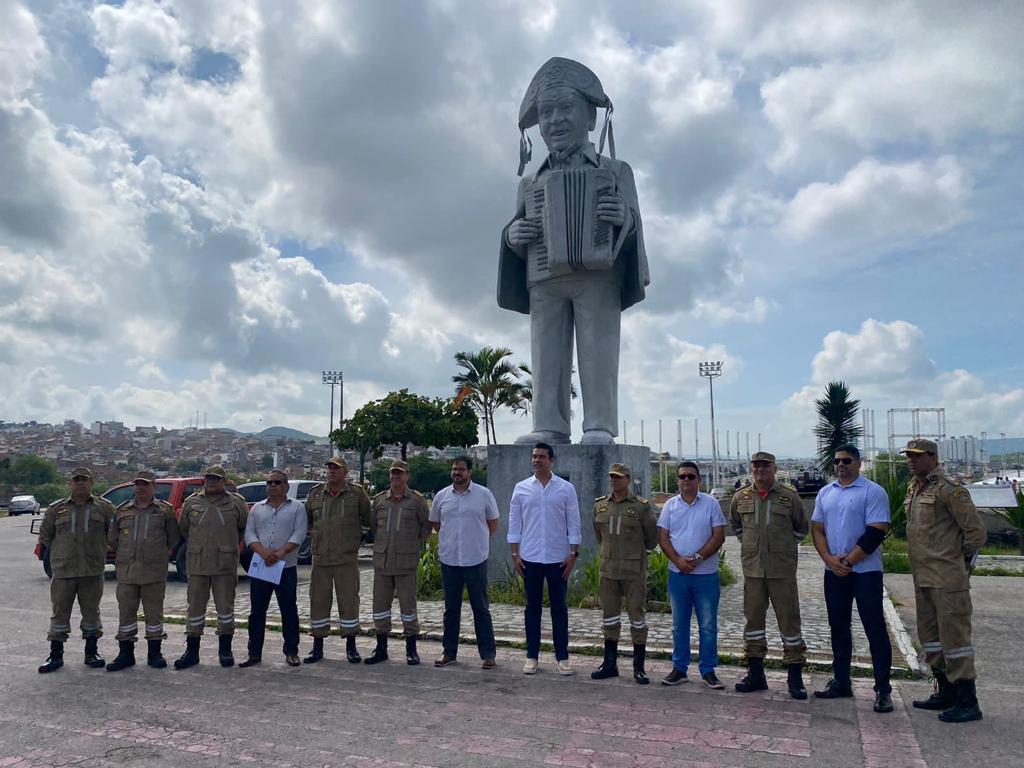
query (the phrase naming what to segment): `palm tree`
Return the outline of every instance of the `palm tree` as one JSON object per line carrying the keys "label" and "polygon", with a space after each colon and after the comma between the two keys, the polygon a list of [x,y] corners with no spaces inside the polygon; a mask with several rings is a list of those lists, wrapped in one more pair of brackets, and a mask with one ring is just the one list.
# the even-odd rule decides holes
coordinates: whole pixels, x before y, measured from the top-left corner
{"label": "palm tree", "polygon": [[[533,395],[532,376],[532,371],[526,363],[520,363],[518,367],[521,374],[531,377],[517,382],[509,393],[509,401],[502,404],[509,406],[513,412],[531,413],[532,408]],[[570,377],[570,396],[574,401],[578,396],[578,391],[571,377],[575,374],[575,367],[572,367]],[[569,415],[572,416],[572,410]]]}
{"label": "palm tree", "polygon": [[513,354],[510,349],[504,347],[494,348],[485,345],[477,353],[459,352],[453,357],[462,370],[451,378],[457,387],[456,405],[467,402],[484,422],[486,445],[496,442],[494,426],[494,416],[496,409],[506,406],[516,408],[511,404],[518,401],[516,393],[521,385],[519,366],[507,359]]}
{"label": "palm tree", "polygon": [[818,469],[825,474],[833,474],[833,459],[836,448],[845,443],[856,443],[863,433],[862,428],[858,422],[858,412],[860,401],[852,398],[850,389],[843,381],[831,381],[826,385],[824,396],[814,401],[819,418],[814,433],[818,440]]}

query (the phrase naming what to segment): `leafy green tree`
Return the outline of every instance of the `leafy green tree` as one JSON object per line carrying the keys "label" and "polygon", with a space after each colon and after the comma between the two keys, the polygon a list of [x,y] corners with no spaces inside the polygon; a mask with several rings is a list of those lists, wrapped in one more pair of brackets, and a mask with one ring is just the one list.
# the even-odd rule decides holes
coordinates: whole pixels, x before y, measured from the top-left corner
{"label": "leafy green tree", "polygon": [[513,354],[509,348],[484,346],[476,352],[457,352],[454,357],[461,370],[451,378],[457,389],[456,403],[467,403],[483,421],[487,446],[496,441],[494,426],[494,414],[498,408],[508,406],[515,410],[521,398],[518,393],[521,368],[508,359]]}
{"label": "leafy green tree", "polygon": [[826,385],[824,396],[814,401],[819,420],[813,431],[818,440],[818,467],[821,472],[830,475],[834,474],[833,461],[836,448],[845,443],[856,444],[864,432],[858,421],[860,401],[852,398],[851,389],[842,381],[831,381]]}
{"label": "leafy green tree", "polygon": [[273,468],[273,455],[270,453],[265,453],[261,458],[260,464],[263,469],[269,469]]}
{"label": "leafy green tree", "polygon": [[63,479],[54,462],[46,458],[34,455],[21,455],[5,461],[0,465],[0,483],[8,484],[15,487],[22,487],[33,486],[51,483],[61,483]]}
{"label": "leafy green tree", "polygon": [[1018,545],[1021,554],[1024,555],[1024,493],[1018,491],[1016,495],[1017,501],[1017,506],[1013,508],[1003,509],[997,511],[1012,524],[1017,529],[1019,537]]}
{"label": "leafy green tree", "polygon": [[[532,409],[533,396],[532,377],[532,371],[528,364],[521,363],[518,367],[521,374],[529,377],[521,380],[510,394],[507,404],[515,412],[529,413]],[[570,396],[572,400],[578,399],[578,391],[572,378],[575,373],[575,367],[572,367],[570,374]]]}
{"label": "leafy green tree", "polygon": [[200,472],[204,467],[205,462],[202,457],[193,457],[180,459],[175,462],[174,468],[177,473],[184,476],[194,474]]}

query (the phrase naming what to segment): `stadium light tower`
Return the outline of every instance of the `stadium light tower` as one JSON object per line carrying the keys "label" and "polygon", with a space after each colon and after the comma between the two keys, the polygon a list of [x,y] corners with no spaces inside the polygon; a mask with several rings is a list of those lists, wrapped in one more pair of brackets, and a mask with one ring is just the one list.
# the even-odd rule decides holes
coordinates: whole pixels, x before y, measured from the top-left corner
{"label": "stadium light tower", "polygon": [[699,372],[700,376],[708,379],[709,383],[712,448],[713,474],[713,487],[717,487],[719,483],[718,451],[717,440],[715,436],[713,390],[713,379],[722,375],[723,362],[719,361],[713,362],[699,362]]}
{"label": "stadium light tower", "polygon": [[[343,371],[322,371],[322,383],[331,387],[331,396],[330,417],[328,437],[335,427],[333,419],[334,417],[334,389],[336,385],[339,387],[339,419],[338,428],[341,428],[343,420]],[[329,442],[331,455],[334,455],[333,445]]]}

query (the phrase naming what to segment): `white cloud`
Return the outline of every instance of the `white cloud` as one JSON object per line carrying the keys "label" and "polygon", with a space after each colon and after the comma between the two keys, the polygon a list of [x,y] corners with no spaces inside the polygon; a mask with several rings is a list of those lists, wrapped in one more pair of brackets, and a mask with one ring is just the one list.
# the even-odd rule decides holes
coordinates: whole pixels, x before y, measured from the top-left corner
{"label": "white cloud", "polygon": [[46,60],[48,55],[47,47],[40,33],[34,17],[21,3],[14,0],[0,0],[0,27],[4,32],[0,39],[0,103],[17,98],[31,86],[36,73]]}
{"label": "white cloud", "polygon": [[730,304],[718,300],[698,298],[691,313],[694,317],[706,320],[714,324],[739,323],[763,323],[770,313],[778,309],[778,304],[774,301],[757,296],[749,300],[737,300]]}

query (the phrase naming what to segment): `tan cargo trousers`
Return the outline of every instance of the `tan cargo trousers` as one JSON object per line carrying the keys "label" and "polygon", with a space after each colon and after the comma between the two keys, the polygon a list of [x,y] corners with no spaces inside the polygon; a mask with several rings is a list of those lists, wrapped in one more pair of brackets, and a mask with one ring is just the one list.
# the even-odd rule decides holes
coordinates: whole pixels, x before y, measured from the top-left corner
{"label": "tan cargo trousers", "polygon": [[745,621],[744,642],[746,658],[763,658],[767,655],[766,618],[769,601],[775,613],[783,643],[783,659],[785,664],[804,664],[806,660],[806,645],[802,637],[797,583],[795,576],[780,578],[744,577],[744,609]]}
{"label": "tan cargo trousers", "polygon": [[311,571],[310,584],[310,624],[312,637],[321,638],[329,636],[331,625],[331,613],[335,594],[337,598],[339,617],[340,633],[342,637],[354,636],[359,633],[359,602],[360,576],[358,562],[348,564],[327,566],[314,565]]}
{"label": "tan cargo trousers", "polygon": [[972,680],[976,678],[972,640],[972,603],[969,589],[951,590],[943,588],[920,587],[915,582],[916,616],[918,636],[925,654],[926,662],[935,670],[944,671],[950,681]]}
{"label": "tan cargo trousers", "polygon": [[188,617],[186,627],[186,637],[202,637],[204,630],[207,604],[212,591],[217,615],[217,624],[216,635],[234,635],[234,607],[237,579],[237,574],[231,574],[207,576],[189,574],[187,591],[188,609]]}
{"label": "tan cargo trousers", "polygon": [[419,632],[419,625],[417,613],[417,572],[394,575],[384,575],[375,571],[373,585],[373,613],[374,629],[377,634],[389,634],[392,628],[391,609],[394,598],[397,593],[405,637],[417,636]]}
{"label": "tan cargo trousers", "polygon": [[625,600],[630,623],[631,640],[634,645],[647,645],[648,628],[645,616],[645,607],[647,587],[646,578],[634,579],[613,579],[601,577],[599,591],[600,601],[603,611],[603,635],[605,640],[616,642],[620,639],[622,602]]}
{"label": "tan cargo trousers", "polygon": [[163,625],[163,612],[166,584],[166,580],[144,584],[133,584],[117,583],[116,596],[119,608],[119,626],[115,639],[119,642],[136,642],[138,633],[138,612],[140,600],[143,608],[145,625],[145,640],[161,640],[166,638]]}
{"label": "tan cargo trousers", "polygon": [[99,609],[104,587],[104,575],[69,578],[52,578],[50,588],[52,614],[47,637],[48,641],[66,642],[69,636],[72,609],[77,596],[80,611],[82,616],[80,626],[83,638],[98,637],[103,635]]}

